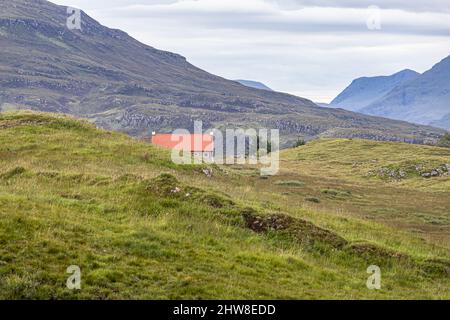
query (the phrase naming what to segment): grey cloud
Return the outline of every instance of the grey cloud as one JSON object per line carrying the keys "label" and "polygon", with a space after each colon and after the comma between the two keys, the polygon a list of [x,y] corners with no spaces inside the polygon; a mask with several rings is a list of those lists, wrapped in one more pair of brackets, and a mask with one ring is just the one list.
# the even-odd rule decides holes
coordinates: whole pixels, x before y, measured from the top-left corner
{"label": "grey cloud", "polygon": [[[264,0],[265,2],[275,4],[284,9],[297,9],[305,7],[324,7],[347,8],[366,8],[372,5],[376,5],[382,8],[389,9],[395,9],[408,10],[422,12],[427,12],[431,11],[435,12],[450,11],[450,0]],[[56,0],[59,4],[70,5],[75,4],[79,7],[87,9],[92,8],[105,8],[129,6],[130,5],[152,5],[176,3],[183,0],[94,0]]]}
{"label": "grey cloud", "polygon": [[[367,21],[373,12],[365,8],[349,12],[342,8],[331,8],[315,9],[307,8],[293,12],[288,15],[276,10],[271,11],[257,8],[251,11],[247,10],[232,10],[209,8],[204,8],[200,10],[185,7],[177,8],[170,6],[131,6],[109,10],[108,14],[112,16],[121,15],[122,17],[147,19],[150,21],[160,19],[171,19],[178,22],[183,21],[189,25],[213,29],[260,30],[293,33],[320,33],[324,32],[357,33],[366,33],[375,32],[368,29]],[[378,32],[388,34],[401,34],[439,36],[450,36],[450,14],[434,13],[422,13],[419,18],[417,13],[398,11],[389,11],[381,10],[380,15],[382,27]]]}
{"label": "grey cloud", "polygon": [[428,12],[432,11],[437,12],[445,11],[450,12],[450,1],[446,0],[411,0],[407,1],[403,0],[265,0],[266,2],[275,3],[286,9],[296,9],[304,7],[326,7],[349,8],[367,8],[368,6],[375,5],[387,9],[398,9],[422,12]]}

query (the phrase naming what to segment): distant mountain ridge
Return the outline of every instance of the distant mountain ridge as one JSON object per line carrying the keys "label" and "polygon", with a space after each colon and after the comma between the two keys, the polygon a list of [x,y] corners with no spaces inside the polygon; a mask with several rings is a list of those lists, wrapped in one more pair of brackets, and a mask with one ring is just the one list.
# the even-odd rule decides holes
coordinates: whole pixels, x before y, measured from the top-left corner
{"label": "distant mountain ridge", "polygon": [[229,126],[279,129],[283,146],[292,145],[298,138],[311,139],[319,137],[349,137],[417,143],[435,143],[445,131],[438,129],[354,113],[338,109],[320,108],[310,100],[283,93],[251,88],[206,72],[192,65],[183,57],[177,54],[156,49],[139,42],[122,31],[105,27],[82,12],[81,30],[69,30],[66,25],[67,14],[66,7],[56,5],[44,0],[0,0],[0,110],[29,109],[40,111],[60,112],[87,118],[103,128],[120,131],[139,137],[150,136],[152,131],[169,132],[178,128],[192,129],[195,120],[202,120],[204,128]]}
{"label": "distant mountain ridge", "polygon": [[428,71],[413,80],[395,88],[382,98],[374,102],[360,111],[366,114],[387,117],[427,125],[432,124],[450,130],[450,55]]}
{"label": "distant mountain ridge", "polygon": [[342,108],[352,111],[359,111],[386,95],[397,86],[401,85],[418,77],[420,74],[412,70],[407,69],[389,76],[367,77],[359,78],[355,80],[340,94],[330,103],[329,107]]}
{"label": "distant mountain ridge", "polygon": [[246,80],[234,80],[245,86],[257,89],[265,90],[269,91],[273,91],[273,90],[264,84],[260,82],[256,81]]}
{"label": "distant mountain ridge", "polygon": [[450,130],[450,55],[422,75],[410,70],[405,70],[388,77],[361,78],[354,80],[350,86],[334,99],[330,106],[337,107],[366,114],[411,122],[426,125],[431,125]]}

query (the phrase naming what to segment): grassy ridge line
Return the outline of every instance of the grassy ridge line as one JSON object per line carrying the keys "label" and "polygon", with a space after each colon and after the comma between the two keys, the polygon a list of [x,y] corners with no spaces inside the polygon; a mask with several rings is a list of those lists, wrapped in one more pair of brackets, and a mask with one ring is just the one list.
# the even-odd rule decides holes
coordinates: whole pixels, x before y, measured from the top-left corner
{"label": "grassy ridge line", "polygon": [[[381,292],[369,292],[365,287],[367,260],[363,257],[291,240],[285,233],[270,232],[259,235],[246,228],[239,208],[229,205],[217,206],[224,181],[242,178],[220,174],[210,180],[194,167],[181,167],[171,164],[167,153],[121,135],[98,130],[87,124],[62,117],[29,113],[0,115],[0,161],[2,168],[0,183],[0,296],[7,298],[204,298],[368,298],[449,297],[448,282],[440,274],[439,265],[431,265],[439,270],[409,269],[389,260],[383,261],[385,290]],[[162,172],[170,172],[186,185],[217,195],[190,201],[156,192],[151,188],[159,180],[151,180]],[[79,263],[83,271],[84,287],[79,293],[64,288],[66,266]],[[342,221],[342,231],[350,233],[357,220]],[[365,232],[369,234],[383,226],[368,223]],[[243,199],[236,199],[239,205],[254,205]],[[427,244],[418,244],[426,252]]]}
{"label": "grassy ridge line", "polygon": [[2,112],[0,128],[9,130],[2,130],[2,137],[5,149],[2,155],[4,159],[10,160],[7,164],[16,166],[22,163],[49,170],[62,168],[66,172],[90,172],[96,174],[110,175],[125,174],[145,174],[153,171],[147,170],[149,166],[153,169],[166,169],[183,171],[191,166],[178,166],[169,160],[169,153],[165,150],[156,148],[129,138],[127,135],[98,129],[86,121],[58,114],[28,112]]}
{"label": "grassy ridge line", "polygon": [[[439,191],[450,191],[450,179],[445,176],[433,179],[424,179],[419,172],[428,172],[445,164],[450,164],[450,149],[441,147],[412,145],[404,143],[386,142],[380,142],[365,140],[336,139],[338,140],[323,139],[315,141],[299,148],[286,150],[282,154],[282,159],[292,166],[296,164],[304,170],[314,170],[315,175],[337,178],[344,178],[358,182],[371,182],[378,183],[383,181],[394,183],[398,186],[430,188]],[[404,177],[398,174],[400,170],[404,172]]]}

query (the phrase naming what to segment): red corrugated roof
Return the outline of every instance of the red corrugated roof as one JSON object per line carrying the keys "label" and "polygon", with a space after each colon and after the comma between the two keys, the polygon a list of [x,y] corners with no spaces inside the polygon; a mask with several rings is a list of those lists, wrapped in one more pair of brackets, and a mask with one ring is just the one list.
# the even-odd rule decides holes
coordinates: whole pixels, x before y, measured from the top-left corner
{"label": "red corrugated roof", "polygon": [[152,144],[167,148],[192,152],[212,152],[214,149],[214,143],[213,136],[209,135],[195,134],[160,134],[156,134],[152,136]]}

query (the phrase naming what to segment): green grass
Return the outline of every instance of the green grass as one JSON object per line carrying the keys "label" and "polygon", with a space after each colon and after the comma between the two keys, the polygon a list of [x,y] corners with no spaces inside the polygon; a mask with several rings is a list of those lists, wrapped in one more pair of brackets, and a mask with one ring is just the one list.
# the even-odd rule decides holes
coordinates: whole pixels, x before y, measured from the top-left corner
{"label": "green grass", "polygon": [[[362,299],[416,298],[435,299],[450,299],[449,268],[449,199],[444,196],[449,182],[445,177],[424,181],[416,177],[400,182],[393,182],[363,175],[372,165],[353,171],[351,155],[342,153],[343,159],[321,151],[335,144],[342,144],[334,149],[347,148],[344,142],[320,141],[283,154],[281,175],[262,180],[250,172],[256,169],[236,170],[232,167],[214,167],[213,178],[206,177],[198,167],[174,165],[168,152],[119,134],[96,129],[88,123],[57,115],[22,112],[0,114],[0,299]],[[384,148],[419,156],[421,160],[439,163],[448,156],[438,148],[391,144],[379,144]],[[375,262],[382,268],[382,291],[373,291],[366,289],[367,267]],[[82,273],[82,290],[73,291],[66,288],[66,268],[71,265],[79,265]],[[372,158],[364,141],[351,141],[355,161]],[[382,165],[391,165],[398,155],[384,159],[379,151],[375,151]],[[425,194],[435,201],[417,204]],[[249,227],[249,221],[262,223],[263,228]],[[299,169],[304,164],[313,170],[309,173]],[[394,205],[386,206],[386,199],[397,200]]]}
{"label": "green grass", "polygon": [[302,181],[294,180],[286,180],[284,181],[283,180],[275,182],[275,185],[291,187],[302,187],[306,184]]}
{"label": "green grass", "polygon": [[430,170],[445,164],[450,164],[450,149],[437,147],[390,142],[381,142],[353,139],[342,139],[334,140],[324,139],[313,141],[305,146],[284,151],[283,158],[297,164],[307,170],[315,169],[318,175],[324,175],[328,177],[347,178],[358,181],[377,180],[380,169],[387,168],[397,170],[401,169],[408,173],[402,181],[401,185],[422,187],[433,187],[450,192],[450,179],[440,179],[429,181],[422,179],[415,169],[416,165],[422,171]]}

